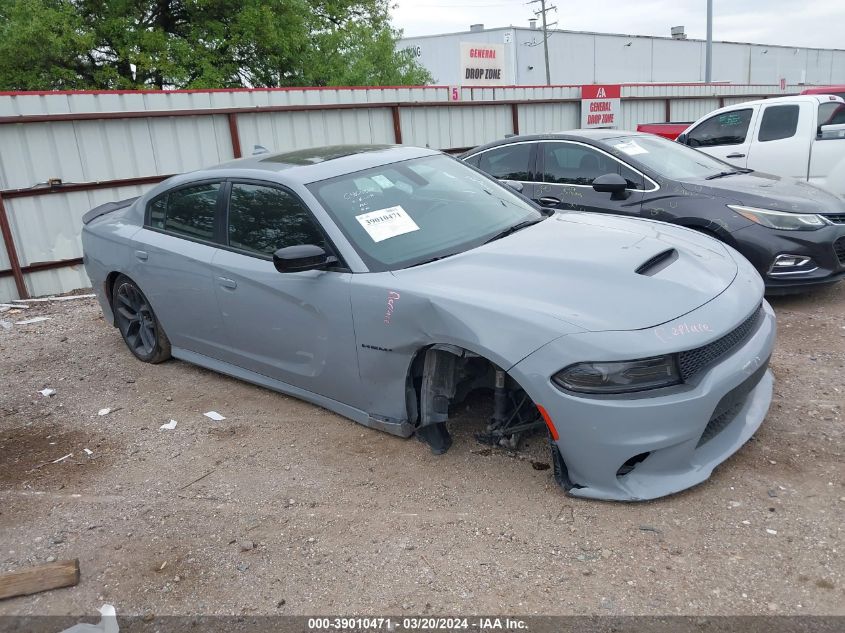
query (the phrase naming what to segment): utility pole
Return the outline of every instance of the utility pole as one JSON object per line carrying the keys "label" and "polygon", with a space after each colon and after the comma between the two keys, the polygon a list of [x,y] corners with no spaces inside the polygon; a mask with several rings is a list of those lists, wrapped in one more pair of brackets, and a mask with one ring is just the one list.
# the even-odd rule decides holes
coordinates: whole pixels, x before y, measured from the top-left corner
{"label": "utility pole", "polygon": [[712,32],[713,28],[713,0],[707,0],[707,19],[706,42],[705,75],[705,83],[709,84],[712,80],[712,40],[713,36]]}
{"label": "utility pole", "polygon": [[557,24],[557,22],[549,24],[547,20],[547,13],[552,10],[557,11],[557,7],[553,5],[546,7],[546,0],[530,0],[527,4],[534,4],[539,3],[541,8],[534,12],[536,16],[541,17],[542,21],[543,42],[545,63],[546,79],[546,85],[551,85],[550,72],[550,67],[548,47],[548,28]]}

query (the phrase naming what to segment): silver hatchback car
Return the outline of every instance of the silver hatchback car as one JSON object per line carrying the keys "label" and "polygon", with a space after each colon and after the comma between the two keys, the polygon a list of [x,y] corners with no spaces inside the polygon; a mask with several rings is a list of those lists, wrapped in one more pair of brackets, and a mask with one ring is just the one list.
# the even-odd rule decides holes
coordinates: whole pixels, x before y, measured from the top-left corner
{"label": "silver hatchback car", "polygon": [[734,249],[693,231],[663,223],[579,212],[558,213],[541,208],[473,168],[436,151],[412,147],[354,146],[260,155],[169,179],[139,198],[100,206],[84,216],[83,242],[86,268],[107,319],[118,327],[132,353],[144,362],[159,362],[174,357],[312,402],[367,426],[405,437],[415,434],[438,454],[450,448],[449,413],[473,389],[489,389],[491,412],[485,438],[504,445],[536,426],[547,427],[556,480],[572,495],[617,500],[649,499],[679,491],[702,481],[756,431],[769,408],[773,382],[768,363],[775,339],[775,320],[757,271]]}

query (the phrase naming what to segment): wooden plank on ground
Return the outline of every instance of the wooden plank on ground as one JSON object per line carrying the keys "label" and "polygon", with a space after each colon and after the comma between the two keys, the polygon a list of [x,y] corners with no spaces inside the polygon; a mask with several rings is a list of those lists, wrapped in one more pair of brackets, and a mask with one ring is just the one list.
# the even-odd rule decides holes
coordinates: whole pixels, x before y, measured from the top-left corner
{"label": "wooden plank on ground", "polygon": [[49,590],[76,585],[79,581],[79,562],[77,558],[72,560],[60,561],[0,574],[0,599],[33,594]]}

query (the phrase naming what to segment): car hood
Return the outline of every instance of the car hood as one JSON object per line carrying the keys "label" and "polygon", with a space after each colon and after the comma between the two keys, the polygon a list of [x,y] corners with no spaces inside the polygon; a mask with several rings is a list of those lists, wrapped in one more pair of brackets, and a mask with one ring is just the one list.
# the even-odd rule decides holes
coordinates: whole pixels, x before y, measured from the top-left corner
{"label": "car hood", "polygon": [[803,181],[792,178],[786,178],[760,172],[753,172],[746,174],[738,174],[712,180],[697,179],[682,182],[684,189],[691,193],[725,199],[729,203],[800,213],[840,214],[845,213],[845,201],[832,193]]}
{"label": "car hood", "polygon": [[[402,286],[438,299],[474,307],[476,313],[510,315],[531,322],[530,313],[553,318],[580,329],[591,331],[643,329],[661,324],[690,312],[722,293],[736,277],[737,265],[730,253],[720,242],[690,230],[659,222],[588,213],[559,213],[544,221],[494,242],[436,262],[394,272]],[[637,270],[661,253],[665,258],[640,274]],[[561,322],[562,333],[573,331]]]}

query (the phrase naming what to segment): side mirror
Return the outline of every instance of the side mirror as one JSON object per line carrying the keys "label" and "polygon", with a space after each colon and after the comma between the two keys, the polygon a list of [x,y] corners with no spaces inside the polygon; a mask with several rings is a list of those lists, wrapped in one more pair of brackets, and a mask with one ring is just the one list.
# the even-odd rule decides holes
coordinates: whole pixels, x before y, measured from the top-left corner
{"label": "side mirror", "polygon": [[513,180],[506,179],[502,179],[498,181],[503,184],[520,193],[522,193],[524,186],[521,182]]}
{"label": "side mirror", "polygon": [[627,180],[617,173],[608,173],[594,179],[592,187],[596,192],[603,193],[611,193],[611,199],[624,199],[631,195],[627,191],[628,185]]}
{"label": "side mirror", "polygon": [[845,124],[830,124],[819,126],[818,139],[826,139],[845,138]]}
{"label": "side mirror", "polygon": [[281,273],[298,272],[323,269],[337,262],[337,258],[320,246],[308,244],[291,246],[279,249],[273,255],[273,262],[276,269]]}
{"label": "side mirror", "polygon": [[687,133],[682,133],[676,138],[676,142],[686,145],[687,144],[687,140],[688,138]]}

